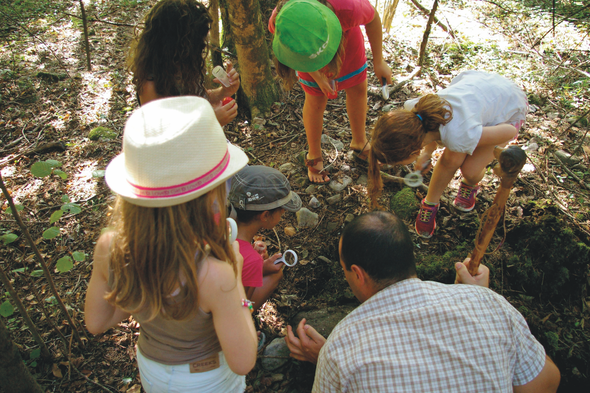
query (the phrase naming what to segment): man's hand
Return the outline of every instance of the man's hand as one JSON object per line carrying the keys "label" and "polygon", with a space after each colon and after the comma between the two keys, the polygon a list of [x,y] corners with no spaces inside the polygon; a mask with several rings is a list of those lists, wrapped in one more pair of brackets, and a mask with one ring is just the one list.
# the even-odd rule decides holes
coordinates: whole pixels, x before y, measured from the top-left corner
{"label": "man's hand", "polygon": [[477,274],[473,276],[469,273],[468,268],[471,260],[468,256],[463,263],[457,262],[455,266],[457,273],[456,277],[455,284],[461,283],[466,284],[482,286],[488,288],[489,286],[489,268],[482,264],[479,265]]}
{"label": "man's hand", "polygon": [[274,263],[275,261],[283,255],[280,253],[277,253],[263,261],[263,276],[266,276],[278,273],[282,268],[285,265],[281,263],[275,264]]}
{"label": "man's hand", "polygon": [[305,324],[306,320],[305,318],[300,321],[297,330],[298,338],[294,335],[291,326],[287,326],[288,332],[285,341],[291,352],[290,356],[301,361],[308,361],[316,364],[318,359],[319,352],[327,340],[311,326]]}

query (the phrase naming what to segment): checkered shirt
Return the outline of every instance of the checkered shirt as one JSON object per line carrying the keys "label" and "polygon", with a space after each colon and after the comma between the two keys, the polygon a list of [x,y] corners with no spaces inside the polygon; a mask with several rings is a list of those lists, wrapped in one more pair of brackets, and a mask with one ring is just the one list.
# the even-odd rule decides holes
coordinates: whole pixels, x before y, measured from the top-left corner
{"label": "checkered shirt", "polygon": [[528,383],[540,373],[545,363],[545,349],[532,335],[523,316],[501,296],[486,288],[469,285],[449,285],[412,278],[393,284],[374,295],[340,322],[330,335],[319,356],[313,392],[513,392],[512,387]]}

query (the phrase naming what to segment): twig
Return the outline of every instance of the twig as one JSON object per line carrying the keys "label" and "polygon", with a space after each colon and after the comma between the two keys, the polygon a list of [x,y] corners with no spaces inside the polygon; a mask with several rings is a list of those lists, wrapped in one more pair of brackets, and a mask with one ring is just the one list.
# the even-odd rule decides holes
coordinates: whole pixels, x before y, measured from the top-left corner
{"label": "twig", "polygon": [[579,117],[566,128],[559,136],[560,138],[564,135],[565,135],[567,131],[571,129],[575,124],[583,118],[590,113],[590,109],[588,109],[584,114]]}
{"label": "twig", "polygon": [[277,232],[275,228],[273,228],[273,231],[277,239],[278,245],[279,252],[281,249],[281,242]]}
{"label": "twig", "polygon": [[589,189],[583,181],[572,172],[558,156],[554,153],[551,155],[558,160],[561,165],[562,169],[566,172],[577,181],[579,185],[588,190]]}
{"label": "twig", "polygon": [[[446,32],[453,38],[455,38],[453,31],[450,29],[435,16],[433,18],[434,22]],[[419,3],[417,0],[411,0],[411,1],[421,12],[427,16],[430,16],[430,11]]]}

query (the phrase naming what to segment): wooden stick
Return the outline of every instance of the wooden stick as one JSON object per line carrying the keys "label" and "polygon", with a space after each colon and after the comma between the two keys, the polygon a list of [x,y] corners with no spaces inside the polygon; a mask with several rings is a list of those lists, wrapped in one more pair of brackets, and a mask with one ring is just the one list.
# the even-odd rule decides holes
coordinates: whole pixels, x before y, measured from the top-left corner
{"label": "wooden stick", "polygon": [[481,225],[481,229],[475,240],[475,247],[471,255],[471,261],[469,265],[469,271],[472,276],[476,275],[481,260],[494,233],[499,220],[504,212],[505,205],[512,187],[526,161],[526,153],[519,147],[515,146],[511,146],[505,149],[497,146],[494,150],[494,154],[499,163],[493,169],[495,174],[500,177],[500,186],[493,201],[492,205],[486,213],[486,219]]}

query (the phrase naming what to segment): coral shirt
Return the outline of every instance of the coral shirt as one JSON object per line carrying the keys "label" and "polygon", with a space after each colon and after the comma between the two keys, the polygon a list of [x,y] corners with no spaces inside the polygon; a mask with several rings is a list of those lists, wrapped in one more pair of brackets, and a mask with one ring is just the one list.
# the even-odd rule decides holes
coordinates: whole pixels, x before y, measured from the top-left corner
{"label": "coral shirt", "polygon": [[242,272],[242,283],[244,287],[261,287],[263,283],[263,257],[255,251],[251,243],[237,238],[239,245],[239,250],[244,260]]}

